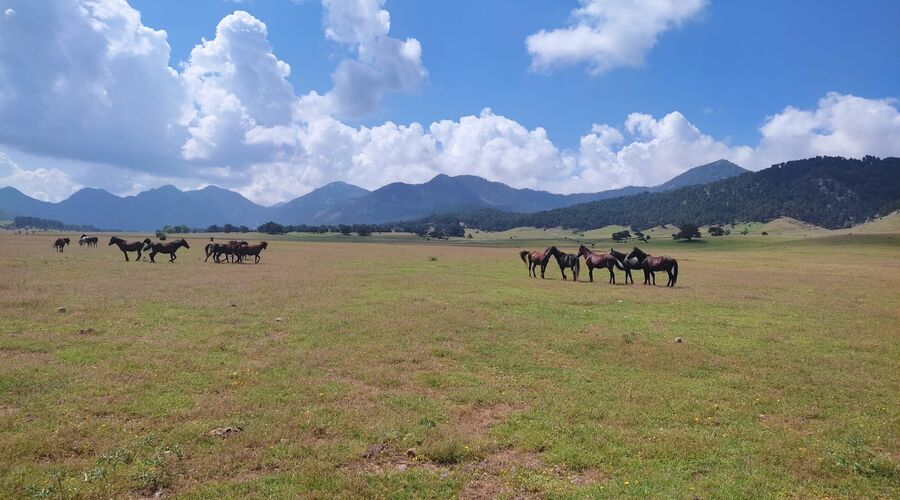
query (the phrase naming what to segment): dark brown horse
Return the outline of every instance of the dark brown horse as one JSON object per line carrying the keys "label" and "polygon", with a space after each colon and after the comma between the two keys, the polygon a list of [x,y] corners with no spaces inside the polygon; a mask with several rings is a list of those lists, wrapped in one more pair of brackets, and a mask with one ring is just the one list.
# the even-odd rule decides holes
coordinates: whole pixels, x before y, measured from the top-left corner
{"label": "dark brown horse", "polygon": [[561,271],[563,280],[567,279],[565,272],[565,268],[571,268],[573,275],[573,282],[577,282],[580,269],[580,261],[578,255],[569,254],[562,252],[557,247],[553,246],[546,251],[556,259]]}
{"label": "dark brown horse", "polygon": [[204,262],[207,262],[211,255],[216,263],[222,263],[221,257],[225,255],[225,262],[236,262],[235,256],[237,247],[246,246],[249,244],[245,241],[238,241],[232,240],[225,244],[213,243],[207,244],[205,248],[206,256]]}
{"label": "dark brown horse", "polygon": [[54,243],[54,247],[57,252],[61,253],[64,251],[64,247],[69,244],[70,244],[70,239],[67,237],[63,237],[65,238],[60,238],[56,239]]}
{"label": "dark brown horse", "polygon": [[678,273],[678,264],[676,259],[667,256],[655,257],[648,255],[635,246],[631,253],[629,253],[626,259],[636,258],[640,262],[645,274],[645,284],[650,284],[652,278],[652,284],[655,285],[655,278],[654,271],[666,271],[668,275],[667,287],[674,287],[677,281]]}
{"label": "dark brown horse", "polygon": [[243,263],[243,257],[252,255],[255,258],[254,263],[259,263],[260,259],[260,252],[264,249],[266,249],[268,244],[265,240],[256,245],[239,245],[234,248],[234,254],[239,263]]}
{"label": "dark brown horse", "polygon": [[[627,284],[630,280],[633,285],[634,281],[631,272],[633,270],[638,270],[643,269],[642,263],[635,257],[628,258],[627,253],[615,251],[614,249],[610,249],[610,253],[617,259],[620,267],[624,269],[626,274],[625,283]],[[650,272],[651,276],[654,273]]]}
{"label": "dark brown horse", "polygon": [[124,254],[126,261],[129,261],[128,252],[137,252],[136,262],[140,260],[141,258],[143,248],[151,243],[151,239],[146,238],[142,241],[132,242],[128,242],[120,238],[114,236],[110,238],[108,246],[115,244]]}
{"label": "dark brown horse", "polygon": [[541,268],[541,278],[544,279],[545,272],[550,256],[548,247],[544,252],[536,251],[526,251],[524,250],[519,253],[521,258],[528,266],[530,277],[536,277],[536,269],[539,265]]}
{"label": "dark brown horse", "polygon": [[86,245],[89,247],[96,247],[98,243],[98,237],[87,236],[86,234],[82,234],[79,240],[79,245],[82,246]]}
{"label": "dark brown horse", "polygon": [[147,244],[145,248],[150,250],[150,255],[149,253],[151,263],[155,263],[155,255],[161,253],[170,255],[170,264],[176,260],[176,251],[181,247],[190,248],[185,239],[180,239],[165,243],[159,243],[161,242]]}
{"label": "dark brown horse", "polygon": [[579,248],[578,256],[581,257],[583,256],[589,270],[589,280],[593,283],[593,268],[607,268],[610,276],[609,283],[616,284],[615,275],[613,271],[613,266],[622,269],[617,260],[614,256],[608,253],[604,254],[598,254],[593,252],[582,244]]}

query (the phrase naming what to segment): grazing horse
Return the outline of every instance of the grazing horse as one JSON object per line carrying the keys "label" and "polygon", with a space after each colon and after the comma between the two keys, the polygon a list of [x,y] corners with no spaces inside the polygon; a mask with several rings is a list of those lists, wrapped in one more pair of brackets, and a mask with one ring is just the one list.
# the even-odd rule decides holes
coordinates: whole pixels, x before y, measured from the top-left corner
{"label": "grazing horse", "polygon": [[108,246],[115,244],[123,253],[127,262],[129,261],[128,252],[137,252],[136,262],[140,260],[143,248],[151,243],[150,239],[146,237],[143,241],[135,242],[128,242],[120,238],[114,236],[110,238]]}
{"label": "grazing horse", "polygon": [[185,239],[177,240],[165,243],[148,243],[145,248],[150,250],[150,255],[149,253],[151,263],[155,263],[154,255],[161,253],[170,255],[170,263],[174,262],[176,258],[176,251],[181,247],[190,248]]}
{"label": "grazing horse", "polygon": [[573,277],[573,281],[577,283],[580,269],[580,261],[578,255],[568,254],[563,252],[553,245],[548,251],[549,254],[555,257],[559,265],[562,275],[563,280],[567,279],[565,272],[566,267],[572,269]]}
{"label": "grazing horse", "polygon": [[[610,253],[617,259],[619,266],[624,269],[626,274],[625,283],[627,284],[630,278],[632,285],[634,282],[631,272],[633,270],[644,269],[639,259],[635,257],[628,258],[627,253],[615,251],[614,249],[610,249]],[[650,274],[654,274],[651,271]]]}
{"label": "grazing horse", "polygon": [[54,243],[54,247],[57,252],[61,253],[64,251],[64,247],[69,244],[70,244],[70,239],[67,237],[63,238],[60,238],[56,239]]}
{"label": "grazing horse", "polygon": [[616,284],[615,275],[613,271],[613,267],[623,268],[619,264],[617,259],[612,255],[608,253],[604,254],[598,254],[593,252],[582,244],[579,248],[578,257],[584,257],[589,270],[589,279],[593,283],[593,268],[607,268],[610,276],[609,283]]}
{"label": "grazing horse", "polygon": [[256,245],[237,245],[234,249],[234,254],[239,263],[243,263],[243,257],[246,256],[253,255],[255,259],[253,263],[258,263],[260,260],[260,252],[264,249],[266,249],[268,244],[265,240]]}
{"label": "grazing horse", "polygon": [[98,238],[96,237],[88,236],[83,233],[79,240],[79,246],[87,245],[90,247],[96,247],[98,243]]}
{"label": "grazing horse", "polygon": [[666,271],[668,275],[667,287],[674,287],[677,281],[678,273],[678,264],[676,259],[666,256],[654,257],[642,251],[635,246],[631,253],[629,253],[626,259],[636,258],[640,262],[645,274],[645,284],[650,284],[652,277],[652,284],[655,285],[655,278],[654,271]]}
{"label": "grazing horse", "polygon": [[536,270],[537,266],[541,266],[541,278],[544,279],[545,272],[550,256],[548,247],[544,252],[534,251],[529,252],[524,250],[519,253],[522,260],[528,265],[530,277],[536,277]]}

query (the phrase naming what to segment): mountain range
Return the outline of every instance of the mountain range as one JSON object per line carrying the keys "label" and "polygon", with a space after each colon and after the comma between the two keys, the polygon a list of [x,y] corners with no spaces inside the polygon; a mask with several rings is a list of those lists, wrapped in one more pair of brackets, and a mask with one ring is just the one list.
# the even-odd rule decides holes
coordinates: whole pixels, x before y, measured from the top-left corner
{"label": "mountain range", "polygon": [[583,203],[643,193],[664,192],[690,185],[705,184],[749,172],[731,162],[720,160],[713,163],[693,168],[663,184],[651,187],[633,186],[599,192],[563,195],[528,189],[519,189],[471,175],[452,176],[439,175],[424,184],[392,183],[372,191],[341,182],[334,182],[290,201],[269,208],[256,204],[238,193],[213,186],[191,191],[182,191],[172,186],[165,186],[130,196],[120,197],[101,189],[84,188],[59,203],[44,202],[29,197],[11,187],[0,188],[0,220],[20,215],[58,220],[64,223],[127,230],[154,230],[167,225],[185,225],[198,228],[228,223],[253,227],[268,221],[294,225],[305,224],[379,223],[417,218],[435,212],[487,208],[510,212],[530,213],[561,208]]}
{"label": "mountain range", "polygon": [[782,163],[763,170],[731,177],[705,184],[589,202],[556,209],[526,214],[483,208],[468,211],[438,213],[399,225],[405,227],[413,227],[464,224],[468,227],[490,231],[496,231],[525,226],[591,229],[614,225],[623,225],[643,229],[669,224],[693,223],[699,225],[725,224],[743,221],[768,221],[781,217],[788,217],[831,229],[850,227],[877,216],[886,215],[900,208],[900,158],[879,158],[868,156],[858,160],[835,157],[819,157]]}

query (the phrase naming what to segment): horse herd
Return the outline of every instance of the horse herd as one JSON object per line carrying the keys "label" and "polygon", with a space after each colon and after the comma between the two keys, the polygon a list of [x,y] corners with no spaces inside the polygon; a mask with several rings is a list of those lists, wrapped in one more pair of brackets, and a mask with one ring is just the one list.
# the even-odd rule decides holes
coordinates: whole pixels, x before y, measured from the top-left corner
{"label": "horse herd", "polygon": [[[136,261],[140,260],[143,252],[149,252],[150,263],[155,263],[155,256],[159,254],[169,255],[169,263],[173,262],[177,259],[176,252],[182,247],[190,249],[188,242],[184,238],[168,242],[154,242],[149,238],[139,241],[127,241],[116,236],[111,236],[108,246],[116,245],[123,254],[126,261],[130,261],[129,253],[136,252]],[[245,241],[231,241],[223,244],[211,243],[205,246],[206,258],[204,262],[208,261],[211,256],[216,263],[224,262],[243,263],[244,256],[254,256],[254,263],[260,263],[260,252],[267,247],[268,243],[263,241],[256,245],[252,245]],[[98,238],[83,234],[79,240],[79,246],[97,247]],[[63,252],[66,245],[70,244],[71,240],[67,237],[55,239],[54,248],[57,252]],[[221,256],[225,256],[224,261]]]}
{"label": "horse herd", "polygon": [[543,251],[530,251],[524,250],[519,253],[521,258],[528,266],[529,277],[536,277],[536,268],[540,267],[542,280],[551,257],[555,258],[560,268],[563,280],[567,279],[565,269],[571,269],[573,274],[573,280],[577,282],[580,270],[580,258],[584,257],[589,273],[589,280],[593,283],[593,269],[598,268],[606,268],[610,274],[609,283],[615,284],[616,280],[613,268],[626,271],[625,283],[634,283],[631,270],[640,270],[644,271],[644,284],[655,284],[655,271],[665,271],[668,275],[667,287],[674,287],[677,281],[678,273],[678,264],[676,259],[667,256],[655,257],[647,254],[635,246],[629,254],[612,249],[607,253],[595,253],[582,244],[576,254],[570,254],[560,251],[557,247],[552,246]]}

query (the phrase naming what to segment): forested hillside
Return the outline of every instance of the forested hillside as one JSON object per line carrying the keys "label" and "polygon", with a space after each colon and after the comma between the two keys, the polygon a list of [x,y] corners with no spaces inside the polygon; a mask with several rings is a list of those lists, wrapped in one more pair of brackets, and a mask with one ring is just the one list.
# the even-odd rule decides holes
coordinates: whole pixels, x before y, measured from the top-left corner
{"label": "forested hillside", "polygon": [[702,186],[692,186],[661,193],[647,193],[587,203],[530,214],[516,214],[494,210],[435,214],[410,224],[434,223],[447,224],[458,222],[483,230],[502,230],[524,226],[592,229],[614,224],[629,225],[639,229],[665,224],[693,223],[702,225],[740,221],[767,221],[780,217],[790,217],[828,228],[849,227],[900,207],[900,158],[881,159],[869,156],[860,160],[835,157],[818,157],[779,164],[758,172],[747,173]]}

